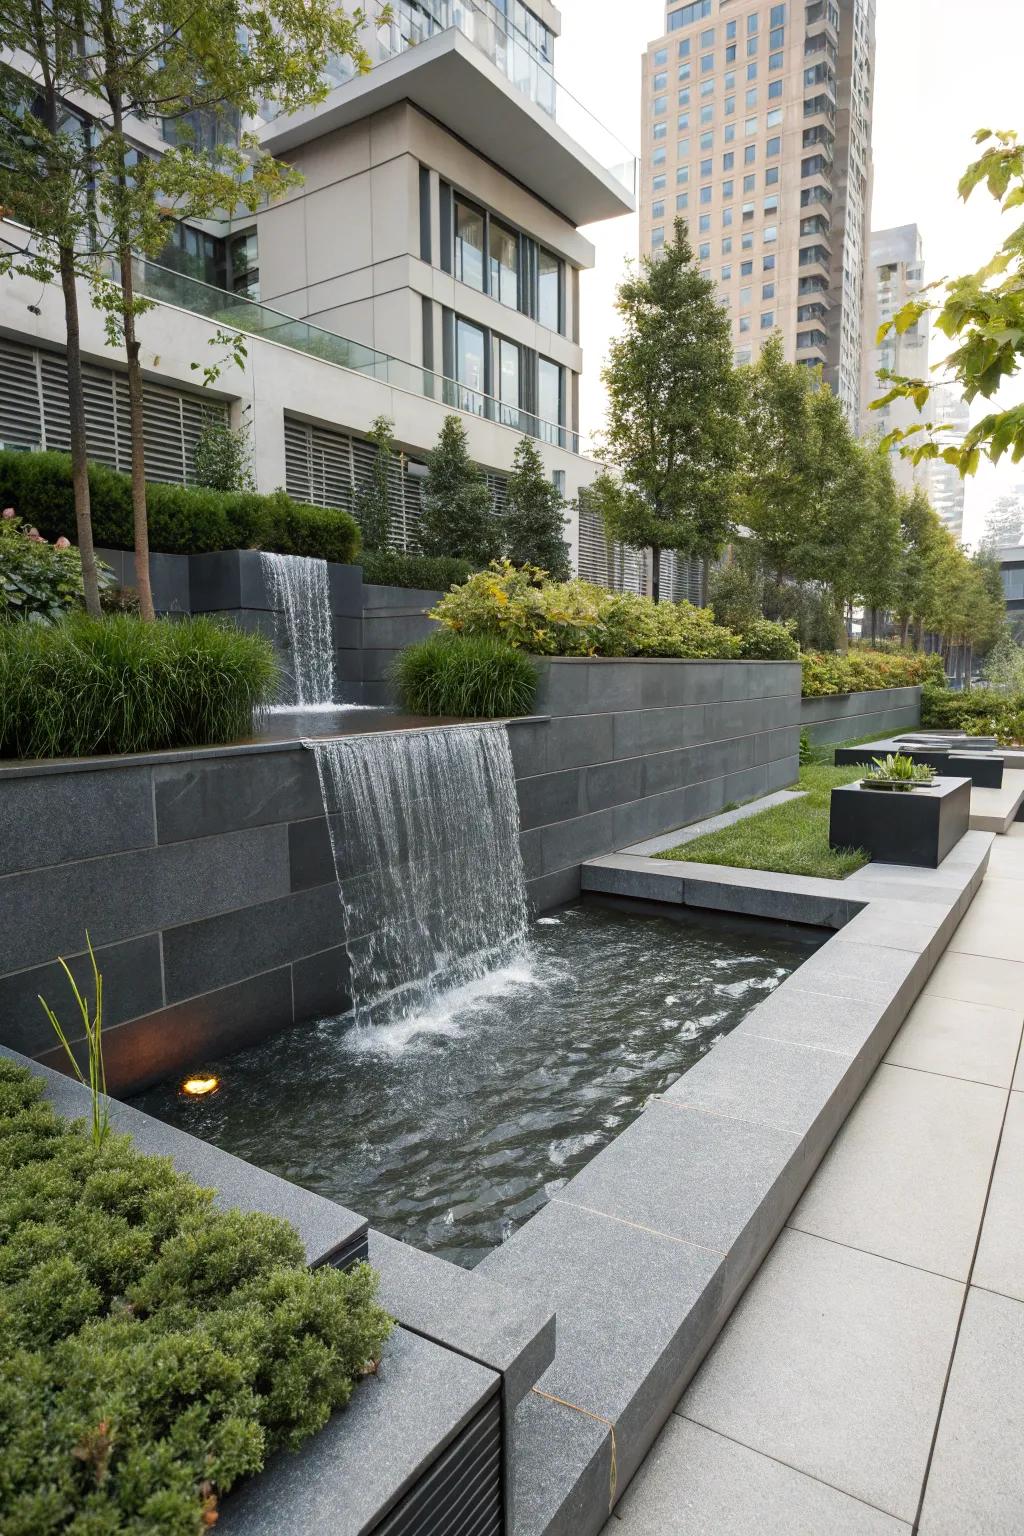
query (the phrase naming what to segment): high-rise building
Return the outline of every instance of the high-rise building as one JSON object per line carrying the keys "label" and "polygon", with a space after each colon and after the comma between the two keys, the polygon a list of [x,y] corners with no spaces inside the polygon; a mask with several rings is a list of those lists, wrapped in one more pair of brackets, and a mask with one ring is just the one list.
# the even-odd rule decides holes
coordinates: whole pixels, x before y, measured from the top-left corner
{"label": "high-rise building", "polygon": [[[354,76],[349,60],[324,60],[328,96],[304,111],[249,123],[265,149],[302,171],[305,181],[277,204],[230,222],[177,223],[158,262],[136,261],[136,289],[156,302],[140,323],[147,396],[147,468],[152,479],[189,482],[194,476],[194,441],[207,417],[250,424],[257,484],[327,506],[350,507],[374,462],[368,434],[376,416],[391,417],[404,457],[393,488],[395,541],[413,549],[425,452],[435,443],[446,412],[459,413],[498,510],[516,446],[524,433],[537,440],[547,471],[570,498],[591,483],[599,468],[579,453],[579,273],[593,264],[595,251],[578,228],[634,209],[634,159],[596,117],[570,96],[553,70],[560,14],[549,0],[396,0],[390,23],[361,30],[373,68]],[[0,446],[69,448],[61,289],[21,278],[0,284]],[[82,287],[81,302],[90,454],[116,467],[128,467],[124,363]],[[196,364],[209,358],[220,325],[248,334],[246,366],[224,370],[213,388],[196,388]],[[178,127],[153,118],[128,125],[139,155],[160,155]],[[191,143],[210,146],[231,126],[195,115]],[[0,219],[0,241],[22,248],[31,234]],[[69,114],[89,124],[90,101],[68,103]],[[15,55],[12,66],[32,79],[34,60]],[[579,544],[575,510],[567,531],[575,555]]]}
{"label": "high-rise building", "polygon": [[[924,283],[924,264],[921,237],[916,223],[872,232],[867,289],[861,424],[865,432],[876,430],[884,435],[895,429],[906,429],[921,422],[921,416],[911,401],[898,400],[874,412],[868,407],[887,390],[877,377],[880,370],[907,377],[926,378],[928,370],[930,326],[926,315],[901,334],[892,329],[879,344],[878,330],[918,294]],[[926,463],[915,466],[894,447],[892,453],[893,472],[898,484],[907,491],[916,484],[927,485],[928,475]]]}
{"label": "high-rise building", "polygon": [[649,45],[643,64],[641,251],[654,254],[670,238],[675,216],[685,217],[702,269],[714,280],[732,320],[736,361],[751,362],[771,332],[781,331],[788,359],[823,368],[825,379],[838,393],[854,426],[859,418],[867,236],[871,193],[871,128],[874,76],[875,0],[691,0],[683,6],[668,0],[664,35]]}
{"label": "high-rise building", "polygon": [[[956,467],[937,457],[927,462],[926,487],[933,506],[945,525],[958,541],[962,539],[965,496],[965,482]],[[932,424],[936,437],[945,444],[962,441],[970,426],[970,411],[967,402],[952,389],[940,386],[934,390],[922,418]]]}

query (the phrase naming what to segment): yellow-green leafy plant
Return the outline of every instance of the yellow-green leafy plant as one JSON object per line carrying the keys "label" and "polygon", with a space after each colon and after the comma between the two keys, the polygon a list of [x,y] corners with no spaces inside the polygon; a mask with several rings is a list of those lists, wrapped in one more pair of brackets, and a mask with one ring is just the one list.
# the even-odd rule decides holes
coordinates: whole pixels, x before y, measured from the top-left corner
{"label": "yellow-green leafy plant", "polygon": [[929,765],[916,763],[908,754],[887,754],[884,758],[872,758],[872,767],[864,774],[864,782],[909,792],[915,787],[930,784],[935,778],[935,768]]}
{"label": "yellow-green leafy plant", "polygon": [[109,1118],[102,1034],[103,1022],[103,983],[90,937],[86,931],[86,944],[93,977],[94,997],[91,1004],[79,987],[65,959],[60,956],[58,962],[66,976],[81,1018],[86,1046],[88,1081],[83,1073],[74,1050],[54,1011],[40,995],[39,1000],[54,1030],[79,1082],[89,1087],[91,1098],[91,1133],[94,1146],[101,1147],[109,1132]]}

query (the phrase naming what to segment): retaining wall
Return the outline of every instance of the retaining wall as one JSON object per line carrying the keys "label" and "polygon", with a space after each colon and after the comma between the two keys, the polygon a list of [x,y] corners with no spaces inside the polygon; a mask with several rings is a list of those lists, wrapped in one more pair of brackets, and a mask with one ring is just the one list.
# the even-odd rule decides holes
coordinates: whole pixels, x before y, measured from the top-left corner
{"label": "retaining wall", "polygon": [[[349,1006],[349,972],[332,853],[314,760],[296,741],[0,768],[0,1043],[58,1066],[61,1058],[37,999],[40,993],[72,1024],[58,954],[85,980],[84,934],[88,928],[105,978],[107,1065],[112,1092],[126,1092],[301,1020],[344,1012]],[[580,890],[580,863],[787,783],[797,777],[800,667],[792,663],[553,660],[542,664],[540,699],[550,715],[509,724],[521,814],[521,842],[531,898],[541,910],[574,898]],[[355,858],[346,878],[362,873]]]}
{"label": "retaining wall", "polygon": [[897,731],[916,728],[920,725],[921,703],[921,688],[917,686],[884,690],[873,690],[801,700],[800,723],[813,743],[827,745],[876,735],[883,737]]}

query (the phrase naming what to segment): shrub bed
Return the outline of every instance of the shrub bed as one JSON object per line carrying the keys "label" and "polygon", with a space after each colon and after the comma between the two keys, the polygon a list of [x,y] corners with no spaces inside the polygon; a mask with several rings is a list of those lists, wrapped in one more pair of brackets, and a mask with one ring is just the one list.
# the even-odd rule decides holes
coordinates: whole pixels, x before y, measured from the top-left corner
{"label": "shrub bed", "polygon": [[395,663],[394,680],[403,708],[414,714],[476,719],[514,717],[529,714],[533,709],[538,680],[536,669],[524,653],[495,636],[485,634],[464,636],[441,632],[403,650]]}
{"label": "shrub bed", "polygon": [[856,648],[845,655],[814,652],[804,653],[802,657],[803,681],[802,692],[804,697],[821,697],[862,691],[881,690],[920,685],[929,679],[944,679],[942,657],[916,652],[877,651]]}
{"label": "shrub bed", "polygon": [[443,592],[453,586],[466,581],[472,574],[474,568],[470,562],[454,558],[419,555],[390,550],[364,551],[359,558],[365,583]]}
{"label": "shrub bed", "polygon": [[215,1209],[211,1194],[174,1170],[170,1160],[139,1154],[128,1136],[110,1136],[97,1148],[80,1126],[62,1121],[41,1098],[42,1084],[26,1071],[0,1059],[0,1442],[0,1525],[6,1536],[48,1536],[63,1531],[89,1536],[196,1536],[216,1522],[218,1500],[242,1477],[259,1471],[277,1447],[295,1448],[347,1403],[361,1375],[378,1357],[392,1324],[374,1300],[377,1277],[368,1268],[307,1270],[301,1241],[289,1224],[265,1215]]}
{"label": "shrub bed", "polygon": [[[183,554],[258,547],[281,553],[317,556],[342,563],[351,563],[359,550],[359,525],[347,512],[295,503],[281,490],[266,497],[252,492],[229,492],[148,482],[147,503],[151,547],[154,551]],[[0,452],[0,506],[10,506],[47,539],[76,538],[70,457],[60,453]],[[134,546],[130,478],[99,463],[90,463],[89,474],[94,539],[97,546],[129,550]]]}
{"label": "shrub bed", "polygon": [[[84,600],[83,578],[79,553],[64,537],[51,544],[32,526],[24,525],[11,507],[0,512],[0,620],[30,619],[50,623],[66,613],[80,608]],[[112,574],[102,562],[97,562],[98,584],[102,594],[112,585]]]}
{"label": "shrub bed", "polygon": [[994,735],[1003,747],[1024,743],[1024,695],[1003,693],[991,688],[976,688],[968,692],[957,692],[929,684],[924,688],[922,696],[922,728],[938,730],[962,730],[971,735]]}
{"label": "shrub bed", "polygon": [[270,643],[265,638],[204,617],[147,624],[127,613],[94,620],[83,613],[66,617],[55,625],[0,624],[0,757],[42,758],[133,752],[216,744],[251,736],[255,713],[274,697],[278,671]]}
{"label": "shrub bed", "polygon": [[726,658],[762,656],[762,645],[795,654],[795,641],[782,626],[763,624],[751,633],[748,650],[742,637],[715,623],[711,612],[686,603],[659,603],[635,594],[610,592],[578,580],[564,583],[546,582],[539,571],[499,561],[446,594],[430,613],[452,633],[469,636],[489,635],[519,649],[542,655],[627,657]]}

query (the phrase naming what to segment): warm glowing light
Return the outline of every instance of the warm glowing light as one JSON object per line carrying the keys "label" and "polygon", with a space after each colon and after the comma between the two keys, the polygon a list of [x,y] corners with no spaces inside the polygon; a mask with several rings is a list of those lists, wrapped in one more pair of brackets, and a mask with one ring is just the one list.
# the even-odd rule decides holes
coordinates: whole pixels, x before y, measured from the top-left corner
{"label": "warm glowing light", "polygon": [[191,1097],[204,1097],[216,1093],[220,1086],[220,1078],[214,1075],[208,1076],[196,1076],[188,1078],[182,1083],[182,1092]]}

